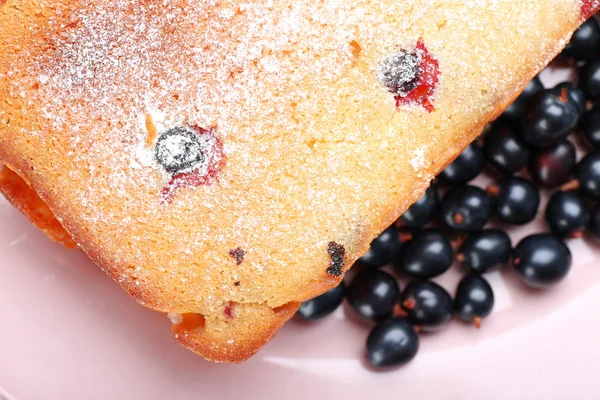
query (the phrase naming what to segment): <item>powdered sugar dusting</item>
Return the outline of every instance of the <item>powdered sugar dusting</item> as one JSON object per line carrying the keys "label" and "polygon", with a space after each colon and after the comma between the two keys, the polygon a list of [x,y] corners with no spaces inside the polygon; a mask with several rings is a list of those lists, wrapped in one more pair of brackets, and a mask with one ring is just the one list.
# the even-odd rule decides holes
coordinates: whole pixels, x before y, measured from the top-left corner
{"label": "powdered sugar dusting", "polygon": [[[518,62],[539,63],[547,60],[537,55],[557,50],[556,38],[565,36],[565,20],[578,20],[579,4],[576,0],[519,1],[515,0],[481,0],[467,1],[418,0],[344,1],[339,0],[253,1],[129,0],[74,2],[39,1],[49,18],[37,41],[23,51],[0,76],[8,79],[7,97],[40,124],[11,124],[9,136],[32,144],[18,147],[34,167],[44,172],[59,209],[70,211],[64,220],[91,239],[90,249],[100,253],[110,267],[136,266],[137,286],[157,288],[164,298],[182,301],[169,310],[202,312],[219,309],[224,300],[279,305],[308,293],[298,289],[318,281],[328,262],[327,243],[334,241],[345,246],[349,264],[383,226],[399,215],[430,178],[432,159],[442,166],[476,126],[490,116],[496,104],[527,80],[532,69]],[[214,128],[212,138],[201,146],[206,153],[220,140],[227,163],[214,185],[183,189],[154,159],[154,145],[146,121],[151,119],[158,133],[182,126]],[[440,81],[435,93],[435,111],[428,113],[420,107],[395,108],[394,99],[378,79],[378,65],[399,49],[413,49],[421,38],[440,65]],[[233,270],[228,250],[240,246],[249,251],[242,268]],[[163,204],[161,190],[170,183],[176,190],[172,203]],[[52,157],[52,162],[39,163],[40,155]],[[7,113],[0,108],[0,121]]]}

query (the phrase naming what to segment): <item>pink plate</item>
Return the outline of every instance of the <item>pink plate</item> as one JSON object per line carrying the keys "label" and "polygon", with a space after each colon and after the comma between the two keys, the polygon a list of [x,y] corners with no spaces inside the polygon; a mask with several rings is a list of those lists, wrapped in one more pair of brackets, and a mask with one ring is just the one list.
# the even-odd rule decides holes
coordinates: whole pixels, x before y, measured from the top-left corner
{"label": "pink plate", "polygon": [[[446,331],[422,336],[421,349],[416,359],[406,367],[383,373],[372,372],[363,365],[363,349],[368,327],[346,316],[343,309],[324,321],[310,324],[292,320],[267,347],[247,363],[239,366],[210,364],[181,347],[172,338],[167,316],[139,307],[79,251],[69,251],[50,241],[4,200],[0,199],[0,337],[0,396],[15,400],[126,399],[288,399],[326,398],[363,399],[388,394],[387,398],[426,399],[600,399],[597,367],[600,354],[597,338],[600,327],[600,247],[580,239],[569,242],[574,258],[573,270],[565,282],[547,291],[527,290],[509,269],[487,275],[496,295],[495,311],[480,330],[454,321]],[[453,292],[461,269],[455,268],[439,281]],[[539,221],[513,234],[514,241],[529,232],[543,230],[543,224]]]}

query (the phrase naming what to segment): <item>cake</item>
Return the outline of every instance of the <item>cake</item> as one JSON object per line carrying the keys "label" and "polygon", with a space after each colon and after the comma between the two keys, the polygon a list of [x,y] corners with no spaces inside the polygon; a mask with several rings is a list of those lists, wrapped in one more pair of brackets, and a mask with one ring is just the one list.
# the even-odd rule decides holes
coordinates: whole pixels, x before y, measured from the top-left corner
{"label": "cake", "polygon": [[257,352],[295,312],[300,303],[337,285],[357,258],[367,250],[371,241],[424,193],[433,177],[450,162],[517,96],[525,85],[564,47],[573,31],[599,6],[597,1],[558,0],[396,1],[283,1],[215,2],[127,0],[77,2],[62,0],[0,0],[0,161],[5,166],[0,177],[0,191],[52,239],[82,250],[140,304],[169,315],[176,340],[211,361],[242,362]]}

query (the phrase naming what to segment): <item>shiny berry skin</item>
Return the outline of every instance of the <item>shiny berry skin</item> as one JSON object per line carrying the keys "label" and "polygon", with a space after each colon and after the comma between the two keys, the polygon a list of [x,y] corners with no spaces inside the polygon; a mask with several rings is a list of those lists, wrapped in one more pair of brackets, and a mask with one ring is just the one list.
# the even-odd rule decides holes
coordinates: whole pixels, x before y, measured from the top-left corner
{"label": "shiny berry skin", "polygon": [[498,229],[487,229],[472,234],[464,241],[460,247],[456,258],[460,262],[466,265],[472,272],[479,273],[483,273],[500,268],[509,261],[512,250],[512,246],[510,238],[505,231]]}
{"label": "shiny berry skin", "polygon": [[378,269],[366,269],[359,272],[352,280],[346,291],[346,297],[349,303],[355,311],[365,319],[377,322],[384,320],[392,315],[393,309],[398,303],[400,296],[400,289],[395,279],[390,274]]}
{"label": "shiny berry skin", "polygon": [[440,210],[442,220],[445,226],[458,232],[472,232],[480,229],[488,222],[491,206],[490,199],[486,192],[479,188],[474,186],[459,186],[451,189],[446,193],[441,202]]}
{"label": "shiny berry skin", "polygon": [[571,99],[566,89],[548,89],[537,93],[529,99],[522,120],[522,127],[521,136],[525,143],[533,148],[541,148],[546,147],[568,136],[574,129],[577,125],[580,115],[578,105]]}
{"label": "shiny berry skin", "polygon": [[600,204],[596,204],[592,210],[591,212],[589,224],[589,230],[593,238],[597,240],[598,241],[600,241]]}
{"label": "shiny berry skin", "polygon": [[585,200],[576,191],[557,191],[551,197],[546,207],[545,216],[546,221],[550,229],[551,233],[561,238],[568,238],[581,237],[589,222],[590,214],[589,208]]}
{"label": "shiny berry skin", "polygon": [[528,168],[530,174],[533,180],[538,184],[546,188],[554,188],[568,181],[575,169],[577,163],[575,146],[569,140],[563,140],[546,148],[537,150],[533,155],[529,163]]}
{"label": "shiny berry skin", "polygon": [[482,170],[484,166],[484,162],[483,151],[480,144],[476,141],[475,141],[466,147],[460,155],[438,175],[438,179],[442,182],[448,185],[459,185],[464,184],[475,178]]}
{"label": "shiny berry skin", "polygon": [[525,283],[530,286],[536,288],[545,288],[553,285],[564,279],[570,269],[572,260],[570,251],[564,242],[559,238],[554,235],[547,233],[541,233],[528,236],[521,240],[514,250],[513,255],[513,265]]}
{"label": "shiny berry skin", "polygon": [[600,151],[595,151],[587,154],[577,165],[574,176],[578,182],[580,191],[585,195],[596,200],[600,200]]}
{"label": "shiny berry skin", "polygon": [[494,296],[492,288],[486,280],[479,274],[469,274],[464,277],[458,285],[454,301],[454,308],[459,317],[465,321],[473,323],[480,328],[481,321],[491,313],[494,305]]}
{"label": "shiny berry skin", "polygon": [[419,229],[431,221],[436,211],[439,201],[438,190],[436,185],[432,184],[421,198],[402,214],[400,218],[397,220],[395,225],[400,228],[411,229]]}
{"label": "shiny berry skin", "polygon": [[315,320],[320,319],[334,312],[343,301],[346,287],[343,281],[338,286],[317,297],[304,302],[301,305],[297,312],[298,316],[305,320]]}
{"label": "shiny berry skin", "polygon": [[600,61],[589,62],[579,69],[579,85],[585,92],[589,99],[594,100],[600,100]]}
{"label": "shiny berry skin", "polygon": [[418,326],[422,331],[436,331],[445,327],[452,317],[453,311],[453,303],[452,298],[448,292],[442,287],[434,282],[426,281],[412,281],[405,289],[402,293],[401,300],[402,308],[407,312],[407,316],[411,323]]}
{"label": "shiny berry skin", "polygon": [[533,96],[536,93],[544,89],[543,84],[537,76],[533,79],[532,79],[519,96],[513,103],[506,108],[502,115],[500,119],[511,123],[512,124],[519,124],[525,107],[529,98]]}
{"label": "shiny berry skin", "polygon": [[447,236],[437,229],[426,229],[416,233],[413,238],[405,243],[399,256],[396,261],[395,266],[398,271],[414,278],[425,279],[431,278],[440,275],[449,269],[453,261],[453,249]]}
{"label": "shiny berry skin", "polygon": [[566,46],[561,55],[562,56],[580,61],[585,61],[597,58],[600,54],[600,26],[595,18],[590,18],[580,26],[573,34],[570,41]]}
{"label": "shiny berry skin", "polygon": [[417,354],[419,347],[419,338],[414,328],[407,318],[399,317],[395,317],[382,322],[376,325],[369,334],[366,345],[368,361],[371,366],[378,368],[382,368],[398,366],[406,363],[412,360]]}
{"label": "shiny berry skin", "polygon": [[400,239],[400,232],[393,226],[387,229],[383,232],[375,239],[372,242],[368,251],[363,256],[359,258],[357,262],[362,265],[373,268],[378,268],[392,262],[397,256],[399,254],[402,243]]}
{"label": "shiny berry skin", "polygon": [[570,102],[575,106],[581,116],[586,111],[587,107],[587,98],[584,91],[574,85],[570,82],[566,81],[559,84],[555,86],[554,91],[558,93],[562,93],[563,88],[567,90],[567,94]]}
{"label": "shiny berry skin", "polygon": [[490,131],[485,134],[483,149],[485,158],[488,164],[492,166],[501,173],[508,174],[513,174],[519,171],[526,166],[530,156],[530,150],[521,140],[512,128],[507,124],[497,122],[492,125]]}
{"label": "shiny berry skin", "polygon": [[506,177],[499,180],[497,185],[488,187],[488,191],[492,196],[492,207],[495,214],[502,221],[509,224],[521,225],[530,222],[536,217],[540,201],[540,197],[539,190],[532,182],[519,177]]}
{"label": "shiny berry skin", "polygon": [[597,149],[600,149],[600,105],[597,105],[583,115],[580,125],[580,129],[587,142]]}

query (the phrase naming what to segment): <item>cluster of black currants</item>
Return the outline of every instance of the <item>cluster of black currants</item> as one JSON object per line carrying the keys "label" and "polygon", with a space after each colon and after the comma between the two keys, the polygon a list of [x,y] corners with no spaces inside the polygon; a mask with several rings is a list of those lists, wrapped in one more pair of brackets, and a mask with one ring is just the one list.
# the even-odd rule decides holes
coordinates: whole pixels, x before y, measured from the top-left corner
{"label": "cluster of black currants", "polygon": [[[404,364],[414,358],[419,348],[418,332],[442,330],[455,315],[477,326],[491,313],[494,303],[494,292],[482,274],[510,264],[528,286],[544,289],[560,282],[570,270],[572,256],[564,240],[582,237],[587,231],[591,237],[600,240],[600,163],[600,26],[593,17],[579,28],[556,62],[570,63],[577,71],[579,85],[564,81],[553,88],[544,88],[539,78],[535,78],[495,122],[438,176],[421,199],[412,206],[389,228],[373,241],[368,252],[357,261],[358,272],[346,287],[345,282],[325,294],[302,304],[297,314],[307,320],[322,318],[335,310],[345,298],[353,310],[365,319],[376,323],[367,339],[368,362],[375,367],[386,367]],[[526,236],[513,248],[509,235],[500,228],[485,228],[489,221],[496,221],[499,226],[524,225],[535,219],[540,210],[541,190],[549,195],[544,214],[549,231]],[[455,260],[464,265],[467,272],[458,285],[453,296],[441,286],[429,280],[446,272]],[[483,171],[495,178],[495,182],[484,189],[468,184]],[[402,291],[394,276],[379,268],[391,264],[397,274],[413,279]],[[580,161],[575,143],[579,143]]]}

